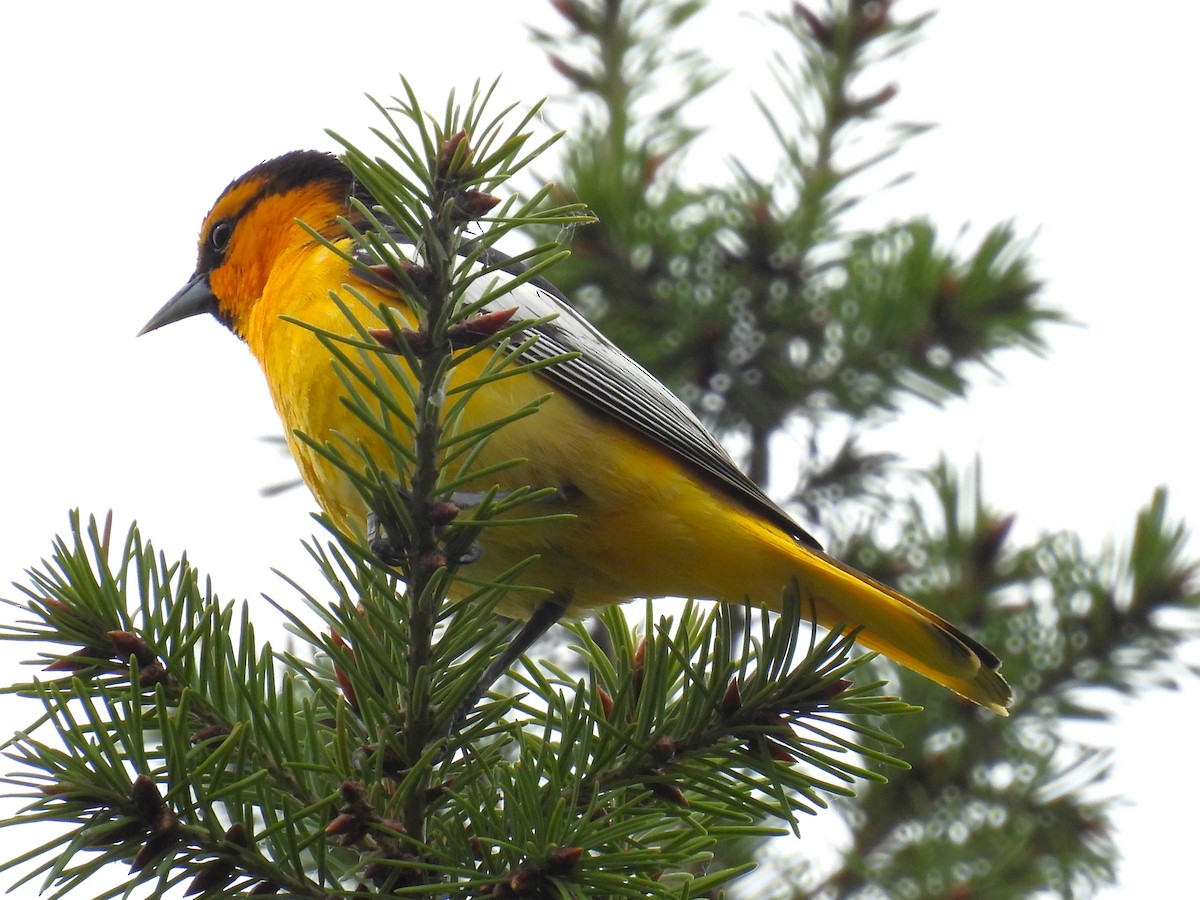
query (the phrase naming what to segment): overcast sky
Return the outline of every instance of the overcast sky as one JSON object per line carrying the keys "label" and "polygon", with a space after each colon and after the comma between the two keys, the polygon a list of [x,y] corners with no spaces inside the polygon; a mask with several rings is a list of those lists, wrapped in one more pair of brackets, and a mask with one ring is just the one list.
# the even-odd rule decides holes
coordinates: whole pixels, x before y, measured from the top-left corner
{"label": "overcast sky", "polygon": [[[523,23],[555,24],[546,0],[457,0],[448,22],[432,18],[436,4],[365,2],[335,6],[293,2],[174,4],[13,4],[0,37],[5,204],[0,226],[6,273],[0,376],[5,465],[0,475],[0,582],[5,586],[46,553],[72,507],[101,514],[111,507],[121,530],[133,519],[171,557],[185,549],[225,599],[283,592],[271,566],[302,577],[312,572],[298,541],[312,533],[310,497],[303,491],[261,500],[260,487],[290,477],[290,463],[259,437],[280,431],[259,372],[246,350],[214,321],[195,320],[136,341],[137,330],[191,274],[200,219],[229,180],[263,159],[299,147],[333,148],[326,126],[360,139],[380,120],[362,96],[397,94],[402,71],[429,107],[440,108],[448,88],[503,75],[501,96],[525,103],[562,88],[526,37]],[[878,438],[923,465],[942,453],[961,466],[982,455],[988,500],[1018,514],[1017,540],[1062,528],[1079,531],[1091,548],[1127,541],[1136,511],[1160,482],[1171,486],[1171,512],[1200,520],[1200,477],[1189,407],[1196,384],[1195,210],[1200,207],[1195,6],[1163,0],[1138,4],[978,0],[947,5],[896,74],[901,90],[891,113],[941,125],[907,149],[899,164],[919,177],[868,207],[881,219],[930,213],[948,238],[965,222],[983,228],[1010,218],[1032,235],[1045,301],[1085,326],[1053,328],[1049,358],[1003,356],[1004,381],[985,376],[968,400],[943,411],[917,404]],[[1200,688],[1191,683],[1184,695],[1158,696],[1124,709],[1119,726],[1099,735],[1115,744],[1113,791],[1130,799],[1116,814],[1126,860],[1117,897],[1147,896],[1164,875],[1162,861],[1192,853],[1193,834],[1162,827],[1200,804],[1200,787],[1174,776],[1194,746]],[[764,27],[737,12],[769,5],[717,1],[697,33],[732,74],[696,116],[713,127],[691,164],[719,169],[728,154],[751,156],[741,87],[762,78]],[[30,718],[4,701],[9,722]]]}

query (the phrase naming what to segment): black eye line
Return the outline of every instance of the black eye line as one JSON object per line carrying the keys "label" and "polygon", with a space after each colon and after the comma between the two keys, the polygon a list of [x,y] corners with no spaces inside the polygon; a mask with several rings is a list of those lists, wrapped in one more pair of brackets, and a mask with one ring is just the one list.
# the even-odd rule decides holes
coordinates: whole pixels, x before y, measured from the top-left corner
{"label": "black eye line", "polygon": [[[223,263],[233,231],[241,220],[266,198],[285,192],[291,185],[275,179],[265,181],[257,192],[249,198],[245,204],[230,215],[215,222],[209,230],[207,239],[204,243],[198,263],[198,270],[202,269],[211,271]],[[224,239],[218,247],[216,240],[217,234],[220,228],[227,229]],[[369,207],[374,205],[375,201],[363,190],[361,196]],[[351,193],[356,194],[358,187],[357,182],[351,181]]]}
{"label": "black eye line", "polygon": [[[271,195],[279,192],[272,189],[272,184],[267,182],[239,209],[232,214],[215,222],[209,231],[205,247],[205,254],[212,257],[212,264],[208,268],[213,268],[222,261],[228,248],[232,234],[238,222],[257,206],[262,200]],[[217,239],[218,232],[221,228],[225,229],[224,238],[218,246]]]}
{"label": "black eye line", "polygon": [[232,234],[233,226],[231,219],[223,219],[214,224],[211,230],[209,239],[213,250],[219,254],[223,254],[228,247],[230,238]]}
{"label": "black eye line", "polygon": [[222,264],[229,247],[233,232],[238,222],[244,215],[248,209],[253,207],[259,198],[254,198],[249,204],[234,213],[215,222],[208,231],[207,238],[204,242],[198,263],[198,267],[210,271]]}

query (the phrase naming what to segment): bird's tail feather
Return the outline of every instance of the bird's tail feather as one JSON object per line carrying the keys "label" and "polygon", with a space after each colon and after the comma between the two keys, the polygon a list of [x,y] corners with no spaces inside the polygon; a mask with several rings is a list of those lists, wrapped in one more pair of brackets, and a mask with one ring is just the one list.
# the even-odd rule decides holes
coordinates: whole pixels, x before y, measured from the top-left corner
{"label": "bird's tail feather", "polygon": [[818,623],[826,627],[858,628],[857,643],[880,653],[972,701],[1006,717],[1012,701],[1011,689],[999,671],[1001,662],[992,652],[945,620],[883,584],[820,552],[794,543],[788,548],[802,602],[812,602]]}

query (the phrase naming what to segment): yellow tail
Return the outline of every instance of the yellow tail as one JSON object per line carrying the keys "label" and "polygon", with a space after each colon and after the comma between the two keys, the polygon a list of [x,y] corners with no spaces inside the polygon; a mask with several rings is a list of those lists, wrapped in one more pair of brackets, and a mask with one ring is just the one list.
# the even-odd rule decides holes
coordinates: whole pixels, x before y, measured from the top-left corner
{"label": "yellow tail", "polygon": [[[860,628],[857,643],[884,655],[972,701],[1006,717],[1013,697],[1009,686],[999,672],[1001,662],[992,652],[945,620],[883,584],[820,552],[795,544],[777,549],[786,551],[804,602],[813,601],[818,622],[826,627]],[[779,534],[780,543],[787,538]]]}
{"label": "yellow tail", "polygon": [[720,503],[710,491],[706,496],[698,489],[677,494],[675,501],[689,507],[689,514],[680,525],[689,532],[668,546],[690,543],[700,549],[689,558],[671,558],[665,543],[654,546],[650,534],[642,541],[663,567],[674,573],[670,584],[649,585],[649,566],[643,567],[642,595],[661,596],[680,591],[683,572],[691,582],[683,595],[734,603],[750,601],[778,612],[785,589],[794,582],[798,586],[802,615],[827,628],[858,629],[858,643],[1003,716],[1012,702],[1012,691],[1000,673],[1000,662],[996,655],[950,623],[887,586],[834,559],[814,547],[800,543],[778,525],[746,509]]}

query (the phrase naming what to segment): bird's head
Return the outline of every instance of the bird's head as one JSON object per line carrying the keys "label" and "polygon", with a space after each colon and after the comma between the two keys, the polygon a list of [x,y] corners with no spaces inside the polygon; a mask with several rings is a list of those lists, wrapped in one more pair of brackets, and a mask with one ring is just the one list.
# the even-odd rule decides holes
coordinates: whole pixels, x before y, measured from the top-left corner
{"label": "bird's head", "polygon": [[204,220],[200,231],[197,267],[192,277],[145,325],[140,335],[197,314],[210,313],[240,335],[248,312],[260,298],[275,260],[290,247],[313,241],[312,236],[297,224],[297,219],[330,238],[342,236],[336,220],[351,213],[349,199],[356,189],[352,174],[336,156],[316,151],[295,151],[258,165],[228,185]]}

